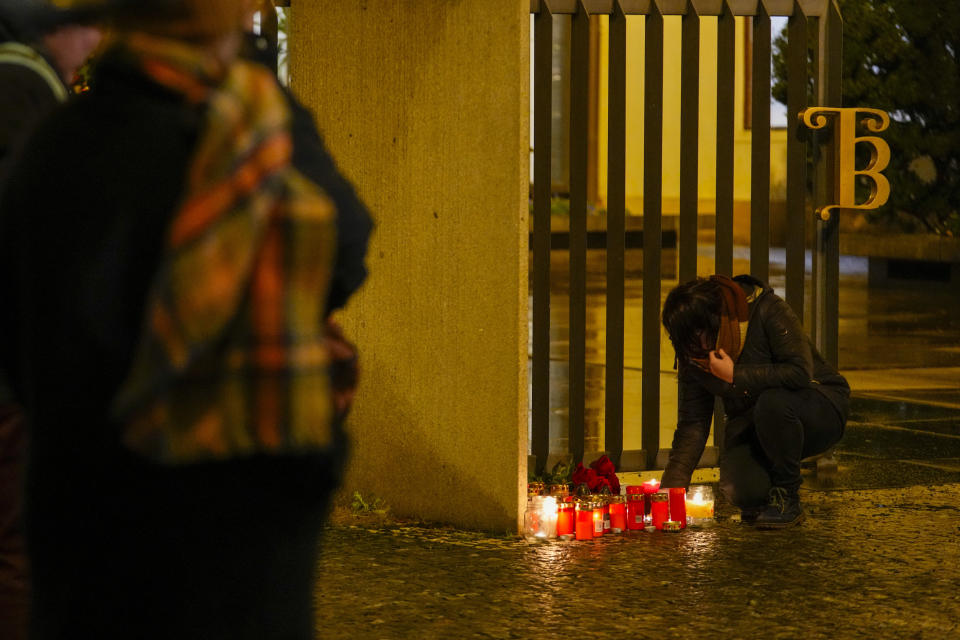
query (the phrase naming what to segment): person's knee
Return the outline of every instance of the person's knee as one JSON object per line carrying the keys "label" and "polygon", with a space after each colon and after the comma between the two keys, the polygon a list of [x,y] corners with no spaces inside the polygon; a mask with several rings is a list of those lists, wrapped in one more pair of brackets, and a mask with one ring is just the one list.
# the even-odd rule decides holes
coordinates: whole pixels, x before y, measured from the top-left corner
{"label": "person's knee", "polygon": [[792,393],[786,389],[776,388],[764,391],[760,394],[754,408],[754,419],[755,423],[758,427],[763,424],[778,423],[782,421],[790,412],[793,399]]}

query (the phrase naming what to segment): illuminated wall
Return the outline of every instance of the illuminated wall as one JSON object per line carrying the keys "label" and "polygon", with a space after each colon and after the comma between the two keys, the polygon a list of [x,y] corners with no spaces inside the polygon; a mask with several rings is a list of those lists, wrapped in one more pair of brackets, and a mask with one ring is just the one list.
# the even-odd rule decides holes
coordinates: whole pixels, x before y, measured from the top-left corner
{"label": "illuminated wall", "polygon": [[363,371],[359,398],[350,422],[355,449],[344,491],[384,497],[394,513],[475,528],[515,532],[525,496],[527,440],[527,260],[529,0],[378,0],[294,2],[291,17],[291,76],[294,90],[313,108],[332,151],[376,216],[378,227],[369,254],[370,280],[345,313],[345,325],[360,347]]}

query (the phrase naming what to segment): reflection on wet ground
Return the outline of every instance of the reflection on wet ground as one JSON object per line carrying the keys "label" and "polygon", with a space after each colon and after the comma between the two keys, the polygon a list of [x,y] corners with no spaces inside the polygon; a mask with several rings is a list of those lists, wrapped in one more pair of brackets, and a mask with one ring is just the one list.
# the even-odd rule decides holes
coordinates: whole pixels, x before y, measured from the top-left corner
{"label": "reflection on wet ground", "polygon": [[[960,436],[960,296],[946,288],[882,289],[868,287],[866,258],[841,258],[839,346],[839,365],[853,386],[855,410],[848,436],[852,439],[858,423],[894,425],[913,430]],[[605,331],[605,251],[588,250],[586,380],[586,451],[603,451]],[[567,452],[569,313],[568,290],[569,268],[567,251],[551,252],[551,296],[550,439],[552,452]],[[627,278],[625,295],[624,448],[641,449],[641,387],[642,251],[628,249],[626,259]],[[676,392],[672,349],[664,333],[660,344],[661,446],[669,446],[676,418]],[[782,297],[785,282],[783,250],[771,250],[770,283]],[[671,288],[676,285],[675,252],[669,249],[664,255],[660,305]],[[713,271],[712,247],[701,245],[697,272],[705,276]],[[734,273],[745,273],[749,270],[748,251],[739,247],[735,252]],[[806,326],[810,326],[810,282],[806,286]]]}
{"label": "reflection on wet ground", "polygon": [[724,519],[707,528],[673,534],[640,532],[585,542],[558,542],[532,546],[513,538],[410,525],[331,527],[326,534],[316,594],[318,638],[687,638],[955,638],[960,636],[960,546],[955,543],[960,530],[960,485],[865,491],[803,492],[808,516],[802,525],[782,532],[759,531]]}

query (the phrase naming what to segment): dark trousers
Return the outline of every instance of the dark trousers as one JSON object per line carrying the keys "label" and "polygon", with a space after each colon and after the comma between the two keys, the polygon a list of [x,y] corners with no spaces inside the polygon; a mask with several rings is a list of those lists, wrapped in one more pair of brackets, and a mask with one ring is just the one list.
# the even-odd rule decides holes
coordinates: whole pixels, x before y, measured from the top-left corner
{"label": "dark trousers", "polygon": [[311,640],[318,636],[314,629],[314,583],[321,530],[332,494],[341,476],[346,444],[340,441],[334,453],[254,457],[178,467],[158,467],[122,450],[86,466],[84,460],[38,459],[35,445],[27,485],[32,587],[32,639],[55,640],[126,638],[144,640]]}
{"label": "dark trousers", "polygon": [[23,466],[26,450],[26,435],[21,413],[15,405],[0,404],[0,638],[7,640],[24,640],[27,636],[28,603],[29,599],[27,558],[23,528],[22,507]]}
{"label": "dark trousers", "polygon": [[803,458],[825,452],[841,439],[844,429],[844,420],[832,402],[816,389],[791,390],[778,388],[767,390],[761,394],[752,410],[729,420],[726,426],[725,442],[720,461],[720,488],[729,502],[741,508],[748,508],[766,504],[769,489],[774,486],[796,491],[802,483],[800,464]]}

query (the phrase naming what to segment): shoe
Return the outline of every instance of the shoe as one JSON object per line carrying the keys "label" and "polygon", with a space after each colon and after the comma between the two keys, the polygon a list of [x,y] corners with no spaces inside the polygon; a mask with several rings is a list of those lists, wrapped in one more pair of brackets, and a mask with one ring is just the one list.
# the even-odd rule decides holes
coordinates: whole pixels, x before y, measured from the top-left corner
{"label": "shoe", "polygon": [[758,517],[767,507],[764,505],[761,506],[741,508],[740,521],[744,525],[754,525]]}
{"label": "shoe", "polygon": [[799,497],[796,489],[791,490],[783,487],[771,487],[769,495],[769,503],[765,510],[758,515],[755,522],[757,528],[766,529],[778,529],[790,527],[799,524],[804,518],[804,513],[800,504]]}

